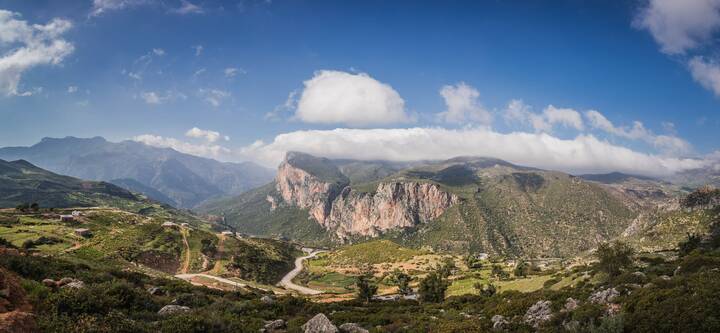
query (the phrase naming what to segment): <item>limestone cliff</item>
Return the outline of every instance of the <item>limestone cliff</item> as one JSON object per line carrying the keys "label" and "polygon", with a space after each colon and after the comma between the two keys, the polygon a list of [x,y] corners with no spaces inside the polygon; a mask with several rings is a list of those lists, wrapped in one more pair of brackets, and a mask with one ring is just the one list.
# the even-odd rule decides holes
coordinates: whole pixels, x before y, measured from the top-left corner
{"label": "limestone cliff", "polygon": [[338,236],[342,238],[348,235],[376,236],[385,231],[393,229],[411,227],[420,223],[426,223],[442,215],[448,208],[460,201],[456,195],[445,192],[437,185],[429,183],[407,182],[394,182],[392,183],[380,183],[375,193],[354,193],[350,187],[346,187],[341,194],[333,202],[329,218],[325,222],[328,227],[335,231]]}
{"label": "limestone cliff", "polygon": [[280,166],[276,178],[276,189],[284,203],[309,210],[310,216],[328,230],[332,231],[341,239],[352,235],[375,236],[387,230],[410,227],[422,223],[426,223],[438,217],[460,199],[455,195],[444,191],[437,185],[432,183],[410,182],[387,182],[378,184],[377,189],[372,193],[367,193],[354,191],[347,180],[338,173],[326,172],[333,169],[326,165],[325,173],[319,174],[301,168],[295,160],[298,156],[290,154]]}

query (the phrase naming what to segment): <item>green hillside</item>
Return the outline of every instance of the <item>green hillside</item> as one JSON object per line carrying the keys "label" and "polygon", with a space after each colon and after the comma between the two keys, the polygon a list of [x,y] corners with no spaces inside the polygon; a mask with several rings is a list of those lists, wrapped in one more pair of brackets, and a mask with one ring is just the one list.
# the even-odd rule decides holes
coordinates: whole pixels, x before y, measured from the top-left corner
{"label": "green hillside", "polygon": [[[567,174],[517,166],[497,159],[463,157],[440,162],[431,162],[413,165],[376,180],[371,175],[382,165],[377,162],[362,162],[336,161],[314,158],[305,154],[292,153],[289,157],[295,167],[308,168],[307,172],[316,175],[327,181],[345,181],[338,173],[348,169],[354,172],[347,179],[371,179],[365,182],[355,182],[349,185],[353,193],[375,193],[379,183],[396,182],[415,182],[436,184],[444,191],[457,195],[461,200],[436,220],[410,228],[387,232],[381,236],[415,248],[427,246],[437,250],[460,252],[482,252],[514,256],[539,257],[565,257],[591,249],[601,242],[618,237],[638,214],[634,209],[600,185]],[[261,235],[281,235],[303,241],[314,242],[331,240],[332,230],[326,231],[304,211],[283,202],[272,183],[234,198],[227,198],[209,203],[200,208],[201,212],[225,216],[227,222],[244,232]],[[349,239],[357,242],[366,238],[360,236]]]}
{"label": "green hillside", "polygon": [[196,210],[200,212],[212,214],[225,217],[226,221],[240,232],[252,235],[265,236],[283,236],[291,239],[300,240],[310,245],[321,245],[328,244],[330,236],[317,222],[309,218],[307,211],[296,207],[280,204],[274,209],[268,200],[268,196],[277,202],[282,202],[275,192],[275,184],[274,182],[235,197],[219,199],[208,202]]}
{"label": "green hillside", "polygon": [[0,207],[13,207],[25,203],[36,203],[43,207],[97,206],[110,204],[115,206],[120,205],[124,206],[139,200],[137,196],[126,190],[115,185],[103,182],[85,181],[71,177],[59,175],[39,168],[23,160],[9,162],[0,160]]}

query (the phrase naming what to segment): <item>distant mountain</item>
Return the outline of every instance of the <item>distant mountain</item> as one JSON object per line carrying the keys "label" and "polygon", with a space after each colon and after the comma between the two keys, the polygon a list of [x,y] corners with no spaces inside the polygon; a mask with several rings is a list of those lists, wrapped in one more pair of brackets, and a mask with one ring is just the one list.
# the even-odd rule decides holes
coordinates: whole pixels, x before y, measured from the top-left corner
{"label": "distant mountain", "polygon": [[0,159],[0,208],[14,207],[24,203],[37,203],[43,208],[105,205],[109,203],[118,204],[119,201],[136,201],[140,199],[127,190],[106,182],[86,181],[71,177],[59,175],[37,167],[27,161],[21,160],[9,162]]}
{"label": "distant mountain", "polygon": [[164,204],[173,205],[174,201],[161,192],[155,189],[145,185],[133,179],[124,178],[126,179],[116,179],[108,181],[108,182],[133,192],[139,193],[143,194],[149,198]]}
{"label": "distant mountain", "polygon": [[333,160],[291,152],[280,166],[274,182],[236,197],[211,201],[197,208],[203,212],[225,216],[227,223],[237,226],[238,230],[256,234],[279,234],[304,240],[334,242],[352,242],[375,237],[388,238],[407,245],[462,252],[483,252],[510,255],[538,257],[567,256],[591,249],[601,242],[620,236],[638,214],[637,207],[604,186],[564,173],[519,166],[498,159],[471,157],[461,157],[443,161],[429,161],[403,164],[394,162]]}
{"label": "distant mountain", "polygon": [[668,178],[668,180],[685,188],[691,190],[707,185],[711,185],[716,187],[720,187],[720,164],[716,164],[708,167],[688,170],[675,174]]}
{"label": "distant mountain", "polygon": [[[87,138],[65,137],[67,138],[45,138],[35,145],[28,147],[8,147],[0,149],[0,159],[10,160],[23,159],[46,169],[57,173],[85,179],[111,181],[160,201],[166,202],[179,207],[190,208],[210,198],[226,195],[235,195],[267,183],[274,175],[273,171],[250,162],[238,163],[228,163],[181,153],[173,149],[152,147],[135,141],[110,142],[101,137]],[[131,183],[126,180],[136,181]]]}
{"label": "distant mountain", "polygon": [[651,177],[636,175],[631,175],[617,172],[602,174],[589,174],[578,176],[589,181],[598,183],[611,193],[622,200],[628,205],[634,206],[639,210],[646,212],[661,206],[671,205],[687,193],[682,187],[667,181]]}
{"label": "distant mountain", "polygon": [[657,180],[650,177],[635,175],[631,175],[623,173],[617,172],[610,172],[612,173],[598,174],[588,174],[580,175],[579,177],[587,180],[599,182],[603,183],[608,184],[618,183],[634,179],[641,180]]}

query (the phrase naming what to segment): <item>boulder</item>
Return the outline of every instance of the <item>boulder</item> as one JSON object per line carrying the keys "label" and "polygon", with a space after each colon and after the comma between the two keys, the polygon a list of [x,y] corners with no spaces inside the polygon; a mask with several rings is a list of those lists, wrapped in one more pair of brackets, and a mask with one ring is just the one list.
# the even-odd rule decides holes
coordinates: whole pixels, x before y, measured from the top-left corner
{"label": "boulder", "polygon": [[574,310],[579,306],[579,302],[576,300],[572,298],[567,298],[566,302],[563,309],[566,312],[570,312]]}
{"label": "boulder", "polygon": [[159,295],[163,295],[165,294],[164,290],[160,287],[151,287],[147,290],[150,295],[155,295],[155,296]]}
{"label": "boulder", "polygon": [[357,324],[355,323],[345,323],[339,326],[339,331],[342,333],[369,333],[369,331],[363,328]]}
{"label": "boulder", "polygon": [[590,296],[588,300],[593,303],[604,305],[609,303],[613,301],[618,295],[619,297],[619,292],[614,288],[606,288],[608,289],[601,290],[594,293]]}
{"label": "boulder", "polygon": [[303,325],[301,326],[305,333],[339,333],[337,328],[323,313],[319,313]]}
{"label": "boulder", "polygon": [[56,282],[58,286],[62,286],[66,285],[75,281],[75,279],[67,277],[65,277]]}
{"label": "boulder", "polygon": [[269,332],[267,333],[278,332],[284,330],[286,327],[286,322],[282,319],[276,319],[278,320],[271,321],[267,321],[264,326],[263,332]]}
{"label": "boulder", "polygon": [[180,313],[188,312],[191,310],[189,307],[177,305],[166,305],[158,311],[158,315],[165,316],[174,315]]}
{"label": "boulder", "polygon": [[572,321],[563,322],[563,327],[566,331],[573,332],[578,332],[580,327],[580,322],[576,320],[570,320]]}
{"label": "boulder", "polygon": [[491,320],[493,324],[493,330],[500,331],[506,329],[509,323],[505,318],[504,316],[500,315],[494,315],[491,319]]}
{"label": "boulder", "polygon": [[527,310],[524,318],[524,322],[529,324],[534,327],[538,327],[542,323],[548,320],[552,317],[551,302],[549,301],[538,301]]}
{"label": "boulder", "polygon": [[42,282],[45,286],[52,288],[55,288],[57,286],[56,282],[52,279],[43,279]]}
{"label": "boulder", "polygon": [[81,289],[85,288],[84,282],[79,280],[75,280],[73,281],[68,283],[61,286],[62,289]]}
{"label": "boulder", "polygon": [[637,271],[632,273],[633,276],[643,281],[646,280],[647,276],[643,272]]}
{"label": "boulder", "polygon": [[275,303],[275,299],[268,295],[267,295],[260,297],[260,301],[265,304],[271,304]]}

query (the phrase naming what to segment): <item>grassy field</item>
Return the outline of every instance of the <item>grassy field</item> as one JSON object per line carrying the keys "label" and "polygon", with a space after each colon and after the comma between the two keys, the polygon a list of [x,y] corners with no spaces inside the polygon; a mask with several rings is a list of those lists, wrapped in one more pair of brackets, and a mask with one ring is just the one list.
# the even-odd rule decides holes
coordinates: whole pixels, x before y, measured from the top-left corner
{"label": "grassy field", "polygon": [[531,276],[526,278],[522,278],[509,281],[500,281],[496,283],[496,285],[500,291],[513,290],[524,292],[530,292],[538,290],[543,288],[544,283],[553,277],[550,275],[540,275],[538,276]]}
{"label": "grassy field", "polygon": [[334,272],[330,272],[323,274],[317,278],[310,281],[307,285],[311,288],[322,290],[329,293],[346,293],[349,291],[353,290],[353,285],[356,279],[354,276],[350,276]]}
{"label": "grassy field", "polygon": [[401,245],[388,240],[375,240],[344,247],[327,257],[328,262],[332,264],[339,265],[375,264],[406,261],[417,255],[424,254],[421,251],[400,246]]}

